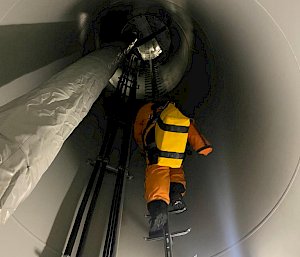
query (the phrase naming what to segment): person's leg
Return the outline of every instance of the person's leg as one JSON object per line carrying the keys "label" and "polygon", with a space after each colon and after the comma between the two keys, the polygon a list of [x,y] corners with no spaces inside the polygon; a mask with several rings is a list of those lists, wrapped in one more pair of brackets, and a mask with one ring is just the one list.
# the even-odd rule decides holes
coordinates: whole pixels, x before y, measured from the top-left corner
{"label": "person's leg", "polygon": [[145,199],[148,203],[154,200],[162,200],[168,204],[169,204],[170,200],[169,198],[170,182],[170,167],[160,166],[156,164],[152,164],[154,165],[148,165],[146,169],[145,180]]}
{"label": "person's leg", "polygon": [[167,203],[162,200],[153,200],[147,204],[147,206],[150,216],[150,222],[149,220],[150,225],[149,232],[149,237],[158,237],[163,235],[163,230],[165,223],[166,225],[168,215],[168,211],[167,207],[168,207]]}
{"label": "person's leg", "polygon": [[178,168],[170,168],[170,191],[169,195],[170,199],[171,210],[179,210],[184,211],[186,208],[185,204],[183,201],[182,197],[184,194],[186,190],[186,182],[183,169],[182,167]]}
{"label": "person's leg", "polygon": [[149,236],[151,237],[160,236],[163,231],[163,227],[167,220],[167,207],[170,201],[169,195],[170,185],[170,171],[169,167],[160,166],[155,164],[153,165],[148,165],[146,170],[145,183],[145,198],[147,202],[147,206],[149,213],[151,217],[150,221],[150,225]]}

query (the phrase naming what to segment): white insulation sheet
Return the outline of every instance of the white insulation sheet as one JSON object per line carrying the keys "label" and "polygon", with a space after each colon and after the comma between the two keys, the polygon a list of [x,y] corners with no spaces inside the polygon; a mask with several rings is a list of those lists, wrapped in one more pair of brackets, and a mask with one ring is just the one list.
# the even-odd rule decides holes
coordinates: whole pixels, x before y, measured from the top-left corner
{"label": "white insulation sheet", "polygon": [[37,184],[43,174],[51,164],[61,148],[64,142],[76,127],[86,115],[114,72],[117,64],[116,57],[120,51],[120,47],[107,47],[88,55],[68,67],[34,90],[0,108],[0,213],[0,218],[1,224],[5,222],[23,200],[29,195]]}

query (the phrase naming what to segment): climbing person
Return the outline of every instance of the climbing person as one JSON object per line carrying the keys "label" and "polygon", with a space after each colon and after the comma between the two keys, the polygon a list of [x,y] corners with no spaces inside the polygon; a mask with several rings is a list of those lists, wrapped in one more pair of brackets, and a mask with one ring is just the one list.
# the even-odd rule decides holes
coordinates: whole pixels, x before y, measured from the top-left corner
{"label": "climbing person", "polygon": [[183,115],[173,102],[169,101],[161,101],[159,102],[150,102],[144,105],[138,110],[134,125],[134,139],[142,151],[146,158],[145,185],[145,198],[150,216],[150,224],[149,237],[154,237],[162,235],[164,226],[167,220],[168,206],[170,211],[182,212],[187,208],[182,198],[186,190],[186,182],[182,164],[185,154],[187,143],[189,143],[193,149],[201,155],[207,156],[212,151],[212,147],[195,126],[195,122]]}

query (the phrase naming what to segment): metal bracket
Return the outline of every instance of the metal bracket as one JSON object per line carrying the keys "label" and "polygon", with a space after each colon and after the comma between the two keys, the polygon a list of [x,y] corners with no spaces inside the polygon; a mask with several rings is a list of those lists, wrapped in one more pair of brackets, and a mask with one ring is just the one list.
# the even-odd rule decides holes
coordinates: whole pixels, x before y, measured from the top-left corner
{"label": "metal bracket", "polygon": [[90,158],[89,157],[86,161],[87,164],[92,166],[93,168],[95,165],[97,160],[98,161],[100,160],[102,162],[109,163],[109,159],[106,158],[105,160],[103,157],[98,156],[96,160],[94,160]]}
{"label": "metal bracket", "polygon": [[[113,167],[109,165],[106,165],[106,171],[111,174],[117,175],[118,173],[118,168]],[[132,175],[130,175],[128,169],[125,169],[126,178],[130,180],[131,180],[135,177]],[[93,167],[94,167],[96,163],[97,162],[93,160],[89,158],[90,159],[87,159],[86,163],[92,166]],[[104,162],[108,163],[110,161],[107,159],[103,159],[100,157],[99,157],[96,159],[102,161],[100,162]]]}

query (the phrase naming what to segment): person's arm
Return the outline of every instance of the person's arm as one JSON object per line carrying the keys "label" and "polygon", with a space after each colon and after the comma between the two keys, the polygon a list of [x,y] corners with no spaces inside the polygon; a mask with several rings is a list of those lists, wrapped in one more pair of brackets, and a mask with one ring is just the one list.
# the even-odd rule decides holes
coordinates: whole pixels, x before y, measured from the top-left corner
{"label": "person's arm", "polygon": [[194,122],[192,121],[189,128],[188,135],[188,140],[193,149],[198,153],[202,155],[206,156],[212,152],[213,150],[212,146],[210,144],[206,139],[198,130],[196,127]]}
{"label": "person's arm", "polygon": [[143,126],[143,122],[137,119],[134,124],[134,138],[140,149],[143,149],[143,143],[142,139],[144,124]]}
{"label": "person's arm", "polygon": [[138,111],[134,125],[134,138],[139,147],[143,150],[143,133],[146,127],[149,120],[149,117],[152,113],[152,108],[151,110],[152,103],[149,103],[145,105]]}

